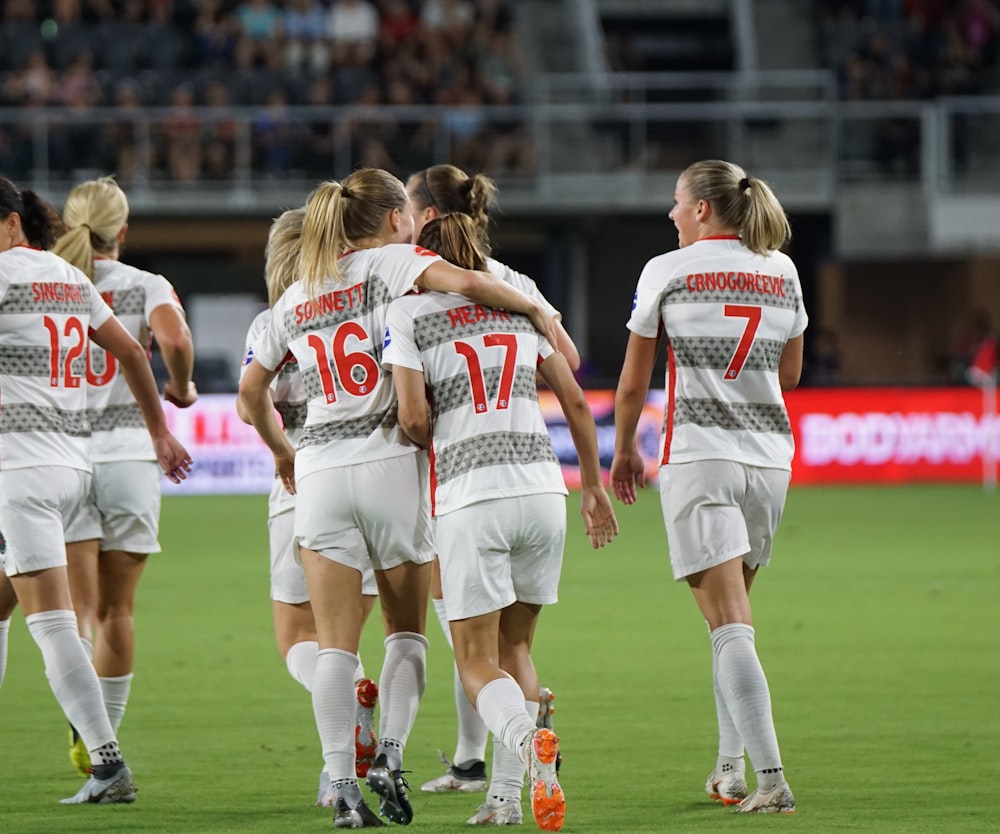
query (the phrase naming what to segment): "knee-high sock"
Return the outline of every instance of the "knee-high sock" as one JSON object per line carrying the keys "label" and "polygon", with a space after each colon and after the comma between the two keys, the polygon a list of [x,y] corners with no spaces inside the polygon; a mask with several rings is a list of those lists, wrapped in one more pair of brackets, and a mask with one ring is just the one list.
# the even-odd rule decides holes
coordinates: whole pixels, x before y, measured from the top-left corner
{"label": "knee-high sock", "polygon": [[745,771],[744,748],[743,741],[735,724],[719,685],[718,662],[718,654],[713,650],[712,673],[719,734],[717,770],[722,768],[727,764],[733,769],[741,772]]}
{"label": "knee-high sock", "polygon": [[391,771],[402,767],[402,750],[411,731],[426,684],[426,662],[427,640],[422,634],[409,632],[398,632],[387,637],[384,642],[386,653],[379,683],[380,710],[379,745],[378,753],[386,753]]}
{"label": "knee-high sock", "polygon": [[352,780],[356,778],[355,769],[355,743],[356,703],[354,676],[358,661],[357,654],[337,649],[323,649],[317,653],[313,693],[313,708],[327,772],[333,782],[342,779]]}
{"label": "knee-high sock", "polygon": [[[493,746],[493,754],[491,772],[491,778],[488,793],[491,797],[500,798],[520,799],[526,771],[526,767],[516,755],[505,747],[501,741],[495,736]],[[525,709],[529,716],[533,714],[537,715],[539,706],[538,702],[525,699]]]}
{"label": "knee-high sock", "polygon": [[524,696],[518,684],[509,675],[490,682],[483,687],[478,694],[476,707],[485,724],[494,735],[494,744],[498,740],[525,765],[527,764],[527,744],[536,730],[537,708],[534,716],[528,713]]}
{"label": "knee-high sock", "polygon": [[[746,746],[753,768],[758,774],[758,787],[762,786],[761,773],[766,777],[781,774],[781,759],[773,722],[768,684],[755,649],[753,628],[746,624],[732,623],[720,627],[711,632],[713,649],[718,661],[718,681],[720,690],[736,727]],[[763,778],[765,783],[774,780]]]}
{"label": "knee-high sock", "polygon": [[299,683],[309,692],[313,692],[316,670],[317,654],[319,650],[317,641],[300,641],[290,647],[285,657],[286,667],[291,677]]}
{"label": "knee-high sock", "polygon": [[111,743],[116,743],[116,738],[106,711],[101,687],[95,670],[85,651],[78,633],[75,613],[70,610],[51,610],[28,615],[26,620],[30,633],[42,652],[45,666],[45,673],[51,688],[66,717],[77,731],[91,752]]}
{"label": "knee-high sock", "polygon": [[11,620],[9,618],[5,620],[0,620],[0,687],[2,685],[5,674],[7,660],[9,628]]}
{"label": "knee-high sock", "polygon": [[110,677],[103,677],[99,678],[105,706],[113,731],[117,734],[127,706],[133,677],[133,673],[122,676]]}
{"label": "knee-high sock", "polygon": [[462,765],[471,761],[484,761],[488,734],[487,727],[466,694],[456,665],[454,671],[454,694],[458,724],[458,735],[455,755],[453,760],[456,765]]}

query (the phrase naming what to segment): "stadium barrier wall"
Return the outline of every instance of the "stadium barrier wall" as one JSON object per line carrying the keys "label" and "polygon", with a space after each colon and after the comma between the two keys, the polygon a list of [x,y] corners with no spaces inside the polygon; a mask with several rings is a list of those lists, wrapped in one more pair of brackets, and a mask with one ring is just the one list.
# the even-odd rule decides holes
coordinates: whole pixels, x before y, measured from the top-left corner
{"label": "stadium barrier wall", "polygon": [[[1000,451],[1000,419],[984,415],[983,395],[977,388],[851,388],[801,389],[785,396],[797,449],[792,473],[794,485],[935,482],[973,483],[982,480],[984,457],[992,439],[994,451]],[[164,481],[164,494],[268,493],[273,477],[273,459],[253,428],[240,421],[235,410],[235,395],[204,395],[189,409],[166,408],[169,425],[194,458],[194,469],[188,480],[177,486]],[[572,438],[554,395],[542,390],[538,398],[568,485],[573,489],[580,484]],[[641,450],[648,464],[647,477],[655,482],[665,392],[653,389],[641,416],[638,435]],[[612,460],[614,441],[614,390],[591,390],[586,393],[596,422],[602,464],[606,469]]]}

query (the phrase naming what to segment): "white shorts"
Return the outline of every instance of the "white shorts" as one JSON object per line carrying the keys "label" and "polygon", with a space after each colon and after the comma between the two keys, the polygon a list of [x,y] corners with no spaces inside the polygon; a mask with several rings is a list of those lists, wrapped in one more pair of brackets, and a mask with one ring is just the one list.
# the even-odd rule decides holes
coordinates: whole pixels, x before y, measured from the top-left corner
{"label": "white shorts", "polygon": [[566,531],[566,500],[562,494],[546,493],[477,503],[436,517],[436,532],[443,596],[449,621],[460,620],[501,610],[516,602],[544,605],[557,602]]}
{"label": "white shorts", "polygon": [[296,482],[295,539],[301,547],[316,551],[325,557],[365,573],[367,569],[386,570],[408,561],[423,565],[433,560],[434,552],[431,530],[426,454],[418,453],[316,471]]}
{"label": "white shorts", "polygon": [[91,485],[91,474],[77,469],[55,465],[21,469],[0,470],[0,557],[5,573],[9,576],[65,566],[67,563],[64,530],[83,510]]}
{"label": "white shorts", "polygon": [[100,551],[115,550],[138,554],[159,553],[158,530],[161,501],[161,486],[162,470],[158,463],[151,461],[116,461],[93,464],[93,483],[84,513],[66,528],[66,542],[73,542],[100,539]]}
{"label": "white shorts", "polygon": [[662,466],[659,471],[660,498],[667,535],[673,575],[676,581],[741,556],[748,567],[755,568],[769,563],[773,538],[780,522],[791,474],[788,470],[758,467],[722,460],[707,460]]}
{"label": "white shorts", "polygon": [[[300,604],[310,601],[305,576],[295,543],[294,534],[294,508],[268,518],[270,553],[270,598],[275,601],[291,604]],[[366,595],[378,595],[373,569],[369,566],[362,574],[362,593]]]}

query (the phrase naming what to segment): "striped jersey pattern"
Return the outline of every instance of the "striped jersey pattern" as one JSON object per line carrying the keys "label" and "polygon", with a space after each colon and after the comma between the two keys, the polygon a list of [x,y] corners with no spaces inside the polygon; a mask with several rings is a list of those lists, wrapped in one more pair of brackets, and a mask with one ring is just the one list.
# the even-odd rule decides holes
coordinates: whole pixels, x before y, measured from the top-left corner
{"label": "striped jersey pattern", "polygon": [[525,316],[478,305],[454,294],[427,293],[398,299],[390,306],[382,363],[422,371],[429,390],[433,416],[433,443],[431,453],[431,482],[433,511],[437,516],[485,500],[552,492],[566,495],[565,484],[537,402],[535,372],[538,364],[550,355],[553,350]]}
{"label": "striped jersey pattern", "polygon": [[737,237],[707,238],[649,260],[640,276],[628,328],[639,336],[655,338],[664,333],[667,341],[666,407],[661,442],[661,464],[719,458],[764,467],[790,469],[795,446],[776,371],[786,341],[803,333],[808,321],[796,268],[790,258],[777,250],[761,257],[747,249]]}
{"label": "striped jersey pattern", "polygon": [[253,345],[255,359],[271,370],[280,369],[286,361],[296,360],[306,398],[305,421],[296,456],[296,478],[323,469],[418,452],[398,426],[396,399],[391,379],[382,369],[382,340],[389,301],[417,288],[415,282],[431,263],[441,259],[432,252],[407,244],[391,244],[379,248],[356,250],[341,258],[342,279],[328,282],[314,299],[307,296],[300,281],[290,286],[275,305],[268,325]]}
{"label": "striped jersey pattern", "polygon": [[[296,361],[289,361],[282,366],[271,384],[271,393],[274,406],[281,419],[283,427],[291,443],[297,445],[301,437],[306,417],[307,404],[303,385]],[[254,345],[267,327],[271,316],[271,311],[267,309],[258,314],[251,323],[246,336],[244,358],[241,369],[241,377],[254,357]],[[269,518],[294,508],[295,502],[294,496],[288,493],[277,476],[272,483],[269,498]]]}
{"label": "striped jersey pattern", "polygon": [[[91,344],[88,355],[89,369],[87,390],[88,416],[92,432],[92,458],[94,462],[133,460],[155,461],[156,457],[152,442],[140,410],[114,358],[96,344]],[[150,315],[158,306],[167,305],[175,308],[183,315],[183,309],[173,287],[164,276],[144,271],[116,260],[99,259],[94,261],[94,285],[128,332],[149,352],[151,341]]]}
{"label": "striped jersey pattern", "polygon": [[52,465],[91,471],[90,448],[90,425],[87,418],[88,353],[88,330],[100,328],[113,314],[85,274],[54,254],[20,245],[0,254],[0,468],[10,469]]}

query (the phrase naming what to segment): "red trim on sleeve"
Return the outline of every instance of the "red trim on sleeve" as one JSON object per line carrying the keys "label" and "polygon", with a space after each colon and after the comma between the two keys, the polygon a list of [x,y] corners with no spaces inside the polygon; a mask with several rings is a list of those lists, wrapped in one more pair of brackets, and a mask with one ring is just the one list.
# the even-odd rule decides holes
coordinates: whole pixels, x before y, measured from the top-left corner
{"label": "red trim on sleeve", "polygon": [[297,362],[292,352],[288,351],[281,361],[279,362],[278,367],[274,369],[275,373],[279,372],[284,366],[288,364]]}
{"label": "red trim on sleeve", "polygon": [[668,464],[674,426],[675,406],[676,371],[675,356],[671,344],[668,339],[667,346],[667,401],[665,413],[665,425],[663,454],[661,462],[662,465]]}
{"label": "red trim on sleeve", "polygon": [[433,441],[429,450],[429,482],[431,509],[431,513],[432,517],[436,517],[436,491],[437,485],[435,463],[436,458],[435,453],[435,449]]}

